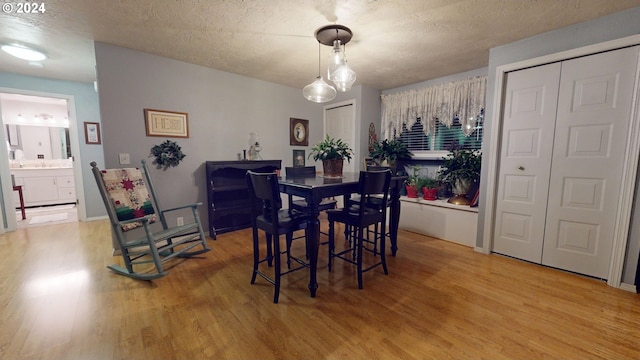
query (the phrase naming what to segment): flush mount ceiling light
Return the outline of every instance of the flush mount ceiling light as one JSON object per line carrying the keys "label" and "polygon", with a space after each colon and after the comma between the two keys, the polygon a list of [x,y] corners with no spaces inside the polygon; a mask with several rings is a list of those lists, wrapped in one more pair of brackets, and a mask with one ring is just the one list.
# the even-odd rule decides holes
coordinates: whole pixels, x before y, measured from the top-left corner
{"label": "flush mount ceiling light", "polygon": [[[332,49],[327,70],[327,78],[335,84],[338,91],[344,92],[349,91],[356,79],[356,75],[354,71],[348,67],[345,55],[345,44],[351,40],[353,34],[349,28],[341,25],[334,24],[319,28],[315,33],[315,37],[319,43],[328,46],[332,46]],[[320,59],[319,61],[319,74],[315,82],[306,86],[303,90],[303,94],[308,100],[321,103],[335,99],[336,90],[324,81],[320,75]]]}
{"label": "flush mount ceiling light", "polygon": [[46,59],[47,57],[44,53],[26,46],[19,44],[3,44],[0,48],[5,52],[13,56],[24,60],[31,61],[41,61]]}

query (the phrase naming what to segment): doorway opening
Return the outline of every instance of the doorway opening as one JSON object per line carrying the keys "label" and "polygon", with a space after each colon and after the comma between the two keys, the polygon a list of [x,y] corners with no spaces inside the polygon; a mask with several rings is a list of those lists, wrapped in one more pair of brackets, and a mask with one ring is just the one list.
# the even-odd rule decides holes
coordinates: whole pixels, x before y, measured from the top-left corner
{"label": "doorway opening", "polygon": [[68,99],[12,93],[0,93],[0,106],[3,122],[10,175],[13,188],[12,201],[4,201],[14,205],[16,213],[17,229],[60,223],[78,221],[73,163],[69,133],[70,124]]}

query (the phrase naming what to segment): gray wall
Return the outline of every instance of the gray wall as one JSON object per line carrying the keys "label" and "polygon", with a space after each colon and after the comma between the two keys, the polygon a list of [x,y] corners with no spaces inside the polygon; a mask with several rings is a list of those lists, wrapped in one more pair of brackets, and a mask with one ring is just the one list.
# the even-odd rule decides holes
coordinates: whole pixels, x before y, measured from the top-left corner
{"label": "gray wall", "polygon": [[[129,153],[133,165],[145,158],[150,164],[153,159],[149,157],[151,147],[162,142],[168,138],[146,136],[143,109],[148,108],[184,112],[188,113],[190,138],[170,138],[179,144],[186,156],[179,166],[164,171],[151,166],[151,175],[160,197],[164,208],[200,201],[207,204],[204,163],[208,160],[236,160],[238,153],[247,148],[249,132],[257,131],[260,138],[262,159],[281,159],[283,167],[292,165],[292,149],[304,149],[308,156],[310,147],[294,147],[289,145],[289,117],[309,119],[309,146],[321,141],[323,129],[323,104],[318,104],[305,100],[300,89],[292,88],[102,43],[96,43],[95,47],[105,160],[106,167],[125,167],[118,162],[118,153]],[[203,220],[207,220],[207,210],[204,205],[199,211]],[[307,159],[307,165],[314,164],[313,159]],[[314,74],[309,74],[311,82]]]}
{"label": "gray wall", "polygon": [[[496,68],[499,66],[537,57],[547,55],[620,38],[640,33],[640,6],[632,9],[542,34],[505,45],[491,49],[489,57],[487,104],[483,149],[483,154],[488,158],[491,139],[491,121],[494,112],[500,109],[493,109]],[[625,259],[625,264],[622,281],[629,284],[633,284],[638,257],[638,250],[640,242],[640,224],[637,219],[638,215],[634,214],[628,250]],[[486,216],[483,204],[486,204],[486,179],[488,175],[488,169],[483,167],[481,177],[480,203],[478,223],[478,236],[476,244],[480,248],[483,244],[484,221]],[[637,204],[639,198],[636,194],[635,203]]]}
{"label": "gray wall", "polygon": [[80,154],[73,154],[81,158],[73,164],[82,168],[82,172],[87,218],[102,216],[106,214],[90,169],[89,162],[95,160],[102,166],[103,153],[101,145],[87,145],[84,140],[84,133],[83,122],[100,122],[100,114],[97,95],[93,84],[64,81],[33,77],[4,72],[0,72],[0,87],[74,96],[76,110],[77,133],[79,137]]}

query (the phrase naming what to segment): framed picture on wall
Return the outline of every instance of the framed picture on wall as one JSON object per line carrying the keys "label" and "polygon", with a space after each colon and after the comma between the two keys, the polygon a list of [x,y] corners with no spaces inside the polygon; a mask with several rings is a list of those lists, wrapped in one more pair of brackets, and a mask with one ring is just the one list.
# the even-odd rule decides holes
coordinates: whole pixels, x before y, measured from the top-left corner
{"label": "framed picture on wall", "polygon": [[99,123],[95,122],[84,122],[84,128],[85,138],[86,144],[101,144],[101,140],[100,129]]}
{"label": "framed picture on wall", "polygon": [[293,166],[296,167],[304,167],[305,165],[305,150],[293,150]]}
{"label": "framed picture on wall", "polygon": [[185,138],[189,138],[188,121],[188,113],[149,109],[144,109],[146,132],[146,136],[174,137]]}
{"label": "framed picture on wall", "polygon": [[290,145],[295,146],[308,146],[308,140],[309,130],[308,128],[309,124],[309,120],[290,118]]}

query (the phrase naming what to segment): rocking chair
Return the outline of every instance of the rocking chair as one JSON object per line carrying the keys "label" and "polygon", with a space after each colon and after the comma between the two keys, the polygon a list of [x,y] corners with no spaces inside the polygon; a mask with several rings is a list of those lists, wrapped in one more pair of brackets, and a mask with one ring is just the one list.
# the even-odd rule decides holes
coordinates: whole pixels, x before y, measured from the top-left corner
{"label": "rocking chair", "polygon": [[[118,274],[141,280],[153,280],[168,274],[161,264],[174,257],[189,257],[209,251],[204,233],[197,210],[199,203],[162,210],[158,202],[149,174],[145,160],[142,160],[142,171],[138,168],[104,169],[100,170],[95,162],[91,162],[92,170],[111,222],[112,228],[119,245],[124,261],[125,267],[114,264],[106,266],[111,270]],[[165,213],[186,208],[192,209],[193,221],[174,227],[168,227]],[[145,233],[133,239],[125,238],[125,232],[142,227]],[[155,222],[159,216],[162,227],[159,231],[153,231],[151,224]],[[147,267],[138,265],[153,263],[154,268]],[[203,249],[193,249],[201,245]]]}

